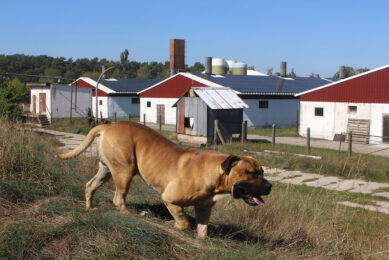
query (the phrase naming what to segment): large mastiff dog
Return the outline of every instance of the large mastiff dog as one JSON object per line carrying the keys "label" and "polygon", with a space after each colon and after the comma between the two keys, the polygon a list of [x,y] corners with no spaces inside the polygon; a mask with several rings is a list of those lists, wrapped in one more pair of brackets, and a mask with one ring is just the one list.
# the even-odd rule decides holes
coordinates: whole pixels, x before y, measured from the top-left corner
{"label": "large mastiff dog", "polygon": [[155,131],[138,123],[128,122],[120,122],[109,125],[99,125],[90,130],[84,141],[75,150],[57,156],[61,159],[71,159],[83,152],[92,142],[97,135],[101,136],[98,148],[99,156],[99,169],[97,173],[86,185],[86,208],[90,209],[92,205],[92,198],[97,189],[112,176],[116,187],[116,191],[113,200],[114,206],[120,211],[126,211],[125,199],[133,177],[137,174],[147,183],[161,193],[161,197],[175,221],[175,227],[181,230],[190,227],[184,212],[184,207],[194,206],[196,216],[198,237],[203,238],[207,236],[207,227],[212,207],[218,199],[230,195],[236,198],[241,198],[248,204],[252,206],[265,204],[261,196],[270,193],[272,185],[264,178],[262,166],[254,158],[247,156],[230,156],[212,151],[204,151],[181,147],[167,139]]}

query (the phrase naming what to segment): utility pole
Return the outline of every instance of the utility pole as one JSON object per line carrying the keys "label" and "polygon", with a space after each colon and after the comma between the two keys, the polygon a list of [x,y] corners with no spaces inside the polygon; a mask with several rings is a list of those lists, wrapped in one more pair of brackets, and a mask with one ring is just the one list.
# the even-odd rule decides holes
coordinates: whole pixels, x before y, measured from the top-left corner
{"label": "utility pole", "polygon": [[114,66],[108,68],[104,70],[103,70],[97,81],[96,85],[95,96],[96,94],[95,111],[95,125],[99,124],[98,123],[98,86],[101,79],[106,72],[114,68]]}

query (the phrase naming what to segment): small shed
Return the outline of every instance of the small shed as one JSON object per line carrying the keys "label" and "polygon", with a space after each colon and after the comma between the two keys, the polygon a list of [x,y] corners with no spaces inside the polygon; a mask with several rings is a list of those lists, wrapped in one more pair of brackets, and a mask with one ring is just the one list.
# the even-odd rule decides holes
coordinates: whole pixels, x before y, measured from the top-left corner
{"label": "small shed", "polygon": [[231,140],[233,134],[241,134],[243,115],[243,109],[249,107],[231,88],[221,87],[192,87],[172,106],[177,107],[177,123],[176,127],[178,140],[180,141],[203,144],[211,143],[214,138],[215,132],[215,120],[218,120],[218,126],[221,134],[224,140]]}

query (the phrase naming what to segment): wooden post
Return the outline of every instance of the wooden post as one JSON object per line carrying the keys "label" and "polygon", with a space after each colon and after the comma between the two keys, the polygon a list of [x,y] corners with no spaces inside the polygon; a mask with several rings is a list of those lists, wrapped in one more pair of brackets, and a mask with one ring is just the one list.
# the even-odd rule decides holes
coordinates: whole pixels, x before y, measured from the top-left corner
{"label": "wooden post", "polygon": [[72,124],[72,115],[73,101],[73,85],[71,85],[71,90],[70,105],[70,124]]}
{"label": "wooden post", "polygon": [[162,119],[161,121],[162,117],[160,113],[159,118],[159,129],[161,132],[162,128]]}
{"label": "wooden post", "polygon": [[310,128],[307,128],[307,138],[306,142],[307,141],[306,145],[307,145],[306,149],[306,153],[309,154],[310,154]]}
{"label": "wooden post", "polygon": [[241,142],[242,144],[245,143],[246,139],[247,141],[247,121],[243,121],[245,122],[242,122],[242,129],[241,138]]}
{"label": "wooden post", "polygon": [[146,125],[146,114],[143,114],[143,124]]}
{"label": "wooden post", "polygon": [[214,123],[214,137],[213,144],[216,145],[217,145],[217,134],[218,120],[215,120]]}
{"label": "wooden post", "polygon": [[114,112],[114,122],[117,122],[117,112]]}
{"label": "wooden post", "polygon": [[275,143],[276,139],[275,141],[276,130],[276,126],[274,123],[272,126],[272,149],[276,148],[275,147]]}
{"label": "wooden post", "polygon": [[296,110],[296,134],[299,135],[299,110]]}
{"label": "wooden post", "polygon": [[348,139],[349,143],[348,146],[348,157],[351,157],[352,153],[352,131],[351,131],[349,132],[348,133]]}
{"label": "wooden post", "polygon": [[100,111],[100,115],[101,121],[103,120],[102,111]]}
{"label": "wooden post", "polygon": [[128,121],[131,121],[131,113],[128,113]]}

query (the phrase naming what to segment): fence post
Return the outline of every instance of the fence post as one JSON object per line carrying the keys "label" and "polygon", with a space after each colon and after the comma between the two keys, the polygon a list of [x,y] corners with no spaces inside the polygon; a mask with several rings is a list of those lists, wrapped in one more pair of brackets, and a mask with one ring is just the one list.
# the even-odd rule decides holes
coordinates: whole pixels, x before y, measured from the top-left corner
{"label": "fence post", "polygon": [[100,120],[102,121],[103,120],[102,111],[100,111]]}
{"label": "fence post", "polygon": [[143,114],[143,124],[146,125],[146,114]]}
{"label": "fence post", "polygon": [[247,141],[247,121],[243,121],[245,122],[242,122],[242,129],[241,138],[241,142],[242,144],[245,143],[246,139]]}
{"label": "fence post", "polygon": [[128,113],[128,121],[131,121],[131,113]]}
{"label": "fence post", "polygon": [[114,122],[117,122],[117,112],[114,112]]}
{"label": "fence post", "polygon": [[296,110],[296,134],[299,135],[299,110]]}
{"label": "fence post", "polygon": [[276,130],[276,126],[274,123],[272,126],[272,149],[273,149],[275,148],[275,144],[276,140],[275,141]]}
{"label": "fence post", "polygon": [[162,117],[160,113],[159,118],[159,129],[161,132],[162,128],[162,119],[161,121]]}
{"label": "fence post", "polygon": [[306,149],[306,153],[309,154],[310,154],[310,128],[307,128],[307,141],[306,145],[307,145]]}
{"label": "fence post", "polygon": [[218,120],[215,120],[214,123],[214,137],[213,144],[216,145],[217,145],[217,134]]}
{"label": "fence post", "polygon": [[348,157],[351,157],[352,153],[352,131],[349,131],[348,134],[348,142],[349,140],[348,149]]}

